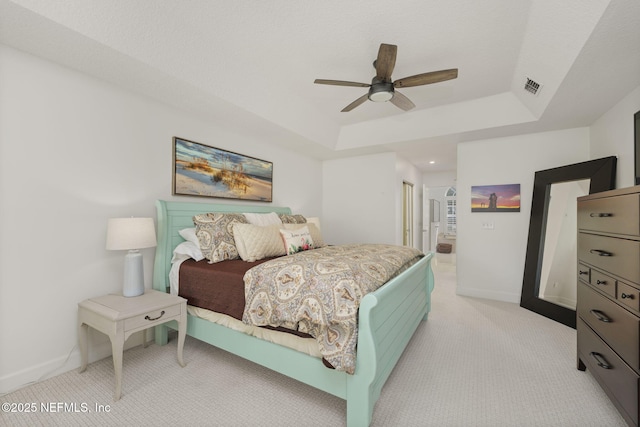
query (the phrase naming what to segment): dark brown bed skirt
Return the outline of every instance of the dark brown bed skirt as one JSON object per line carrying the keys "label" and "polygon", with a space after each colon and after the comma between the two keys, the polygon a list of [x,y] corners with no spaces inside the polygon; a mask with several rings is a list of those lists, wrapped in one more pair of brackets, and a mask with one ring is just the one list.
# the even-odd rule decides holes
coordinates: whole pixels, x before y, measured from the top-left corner
{"label": "dark brown bed skirt", "polygon": [[[179,295],[187,300],[187,304],[227,315],[242,321],[245,303],[244,282],[243,278],[246,271],[252,267],[267,261],[273,258],[269,258],[258,261],[250,262],[239,260],[230,260],[209,264],[206,259],[199,261],[188,259],[181,264],[179,275]],[[302,332],[281,327],[264,326],[265,328],[289,333],[305,338],[312,338],[307,334]]]}

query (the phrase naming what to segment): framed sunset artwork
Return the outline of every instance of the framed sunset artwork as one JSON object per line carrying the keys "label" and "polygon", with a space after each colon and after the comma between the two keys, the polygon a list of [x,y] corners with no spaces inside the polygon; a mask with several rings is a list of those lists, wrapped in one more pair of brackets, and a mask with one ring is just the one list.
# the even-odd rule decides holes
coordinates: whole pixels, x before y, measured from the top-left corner
{"label": "framed sunset artwork", "polygon": [[471,212],[520,212],[520,184],[508,184],[506,185],[496,185],[472,186],[471,191]]}

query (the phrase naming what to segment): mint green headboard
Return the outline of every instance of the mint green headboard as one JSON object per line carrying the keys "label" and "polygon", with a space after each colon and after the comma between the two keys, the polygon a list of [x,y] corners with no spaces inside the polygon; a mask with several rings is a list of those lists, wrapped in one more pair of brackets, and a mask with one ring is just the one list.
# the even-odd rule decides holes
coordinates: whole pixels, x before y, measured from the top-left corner
{"label": "mint green headboard", "polygon": [[184,241],[177,231],[185,228],[194,227],[192,217],[197,214],[212,212],[237,213],[267,213],[272,212],[290,214],[291,208],[260,205],[235,205],[219,203],[180,202],[156,200],[157,216],[157,243],[154,266],[153,281],[153,288],[163,292],[168,292],[169,282],[168,277],[171,266],[171,260],[174,248],[179,244]]}

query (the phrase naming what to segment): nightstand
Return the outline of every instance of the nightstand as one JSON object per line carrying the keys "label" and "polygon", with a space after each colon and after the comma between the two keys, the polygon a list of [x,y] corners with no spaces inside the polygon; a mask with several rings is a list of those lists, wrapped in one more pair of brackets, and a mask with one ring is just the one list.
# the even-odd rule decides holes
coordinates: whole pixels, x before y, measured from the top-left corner
{"label": "nightstand", "polygon": [[87,336],[89,326],[109,336],[111,341],[115,375],[115,387],[114,400],[119,400],[121,395],[123,351],[124,343],[129,336],[136,332],[174,320],[178,322],[178,333],[177,356],[180,366],[184,367],[183,351],[187,322],[186,299],[154,290],[146,290],[144,294],[136,297],[125,297],[121,295],[111,294],[86,300],[78,304],[79,345],[81,356],[81,362],[80,373],[86,370],[88,361]]}

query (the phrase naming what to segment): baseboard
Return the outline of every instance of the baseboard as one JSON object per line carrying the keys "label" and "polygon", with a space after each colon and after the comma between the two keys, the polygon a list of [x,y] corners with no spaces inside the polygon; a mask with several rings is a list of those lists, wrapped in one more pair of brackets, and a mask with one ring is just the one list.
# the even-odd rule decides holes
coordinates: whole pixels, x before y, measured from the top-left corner
{"label": "baseboard", "polygon": [[513,303],[519,303],[521,298],[521,294],[516,294],[505,292],[487,291],[486,289],[472,288],[467,288],[458,286],[456,289],[456,293],[457,295],[473,297],[494,300]]}
{"label": "baseboard", "polygon": [[[17,390],[27,386],[56,376],[80,367],[81,363],[81,358],[78,346],[76,345],[66,354],[46,362],[4,376],[0,378],[0,396]],[[90,343],[89,359],[87,363],[92,363],[103,359],[112,355],[112,349],[109,340],[98,343]],[[136,333],[125,343],[125,350],[143,344],[143,338],[149,342],[151,335]]]}
{"label": "baseboard", "polygon": [[571,299],[564,297],[558,296],[554,296],[546,295],[543,299],[545,300],[570,309],[574,309],[577,305],[577,301],[575,299]]}
{"label": "baseboard", "polygon": [[[32,367],[27,368],[0,378],[0,394],[6,394],[24,387],[58,375],[80,367],[81,361],[79,349],[76,345],[70,352],[70,353]],[[106,342],[91,348],[89,363],[102,359],[111,355],[111,348],[110,343]]]}

